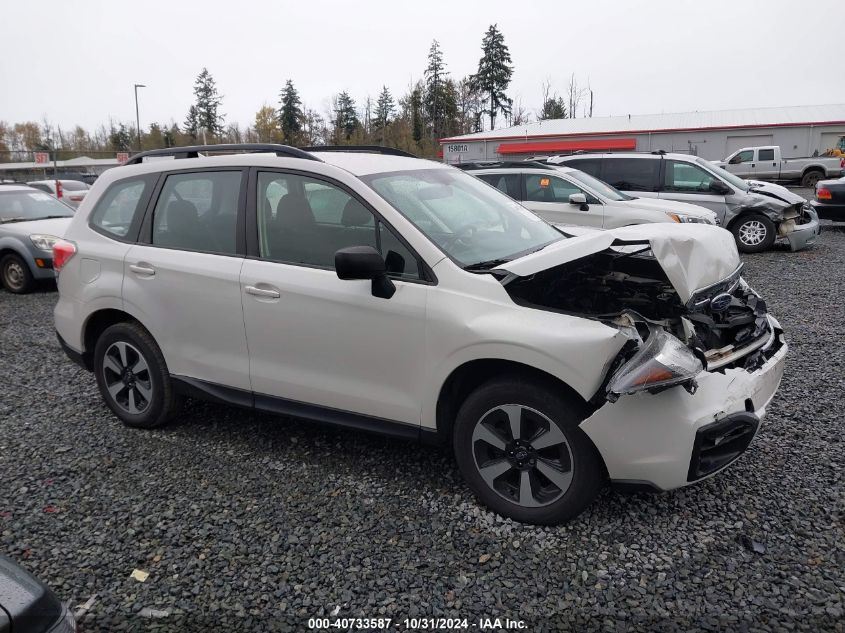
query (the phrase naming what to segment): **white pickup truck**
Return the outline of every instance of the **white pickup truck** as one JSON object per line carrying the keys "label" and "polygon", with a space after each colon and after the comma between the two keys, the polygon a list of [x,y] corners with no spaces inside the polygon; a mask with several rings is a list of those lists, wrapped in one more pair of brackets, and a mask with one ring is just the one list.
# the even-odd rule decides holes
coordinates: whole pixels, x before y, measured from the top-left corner
{"label": "white pickup truck", "polygon": [[836,178],[843,174],[843,167],[839,157],[815,157],[783,159],[779,145],[741,148],[721,161],[713,161],[716,165],[744,179],[751,179],[792,182],[800,182],[803,187],[814,187],[819,180],[826,178]]}

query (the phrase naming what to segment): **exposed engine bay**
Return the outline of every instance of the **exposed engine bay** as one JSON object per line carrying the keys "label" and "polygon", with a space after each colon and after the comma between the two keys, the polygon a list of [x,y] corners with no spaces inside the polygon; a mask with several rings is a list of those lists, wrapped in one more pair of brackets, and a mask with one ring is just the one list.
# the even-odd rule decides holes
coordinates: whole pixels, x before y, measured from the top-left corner
{"label": "exposed engine bay", "polygon": [[686,345],[701,362],[701,366],[708,371],[724,371],[727,367],[755,371],[780,348],[780,338],[767,315],[766,303],[740,277],[741,264],[728,278],[696,292],[688,301],[683,302],[647,243],[615,246],[528,276],[515,276],[501,280],[512,299],[520,304],[599,320],[624,332],[630,341],[613,367],[618,367],[633,356],[658,329],[667,332]]}

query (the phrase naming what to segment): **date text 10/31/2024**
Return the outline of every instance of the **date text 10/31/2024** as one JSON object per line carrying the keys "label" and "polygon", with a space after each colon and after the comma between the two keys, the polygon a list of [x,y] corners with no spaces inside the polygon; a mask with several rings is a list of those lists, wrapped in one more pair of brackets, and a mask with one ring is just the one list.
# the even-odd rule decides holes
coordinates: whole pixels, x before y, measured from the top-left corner
{"label": "date text 10/31/2024", "polygon": [[527,630],[527,626],[524,621],[516,619],[493,617],[481,617],[472,621],[466,618],[407,618],[400,620],[395,620],[391,618],[358,618],[325,617],[321,618],[308,618],[308,628],[314,630],[325,630],[340,629],[345,631],[358,629],[377,630],[389,630],[392,626],[401,630],[417,631],[424,630],[474,630],[487,631],[510,630]]}

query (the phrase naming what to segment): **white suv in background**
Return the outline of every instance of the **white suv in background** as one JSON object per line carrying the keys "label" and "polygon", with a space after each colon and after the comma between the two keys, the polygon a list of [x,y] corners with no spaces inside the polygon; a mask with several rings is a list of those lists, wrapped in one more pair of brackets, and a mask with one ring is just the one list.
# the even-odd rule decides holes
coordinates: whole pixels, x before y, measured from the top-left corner
{"label": "white suv in background", "polygon": [[[617,483],[668,490],[708,477],[734,461],[748,447],[781,380],[787,348],[779,325],[740,275],[741,266],[731,234],[715,226],[657,223],[568,237],[492,187],[455,168],[383,148],[305,151],[278,145],[226,145],[150,151],[101,176],[53,252],[60,296],[54,315],[59,339],[68,355],[93,373],[106,404],[128,426],[156,427],[178,414],[180,396],[190,395],[357,429],[449,442],[469,486],[492,510],[521,521],[550,524],[574,517],[590,503],[608,478]],[[198,157],[215,151],[248,153]]]}
{"label": "white suv in background", "polygon": [[621,192],[592,176],[573,168],[547,165],[537,162],[462,163],[455,166],[475,175],[507,194],[550,223],[608,229],[637,224],[664,222],[718,224],[715,213],[705,208],[681,202],[636,197]]}

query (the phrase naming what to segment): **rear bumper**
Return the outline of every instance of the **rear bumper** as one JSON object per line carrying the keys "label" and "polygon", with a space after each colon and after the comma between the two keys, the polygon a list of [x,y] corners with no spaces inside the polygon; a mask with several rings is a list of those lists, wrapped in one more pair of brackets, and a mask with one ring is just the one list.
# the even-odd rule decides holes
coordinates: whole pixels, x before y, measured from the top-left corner
{"label": "rear bumper", "polygon": [[56,335],[60,345],[68,358],[81,367],[89,371],[92,371],[92,367],[89,356],[70,347],[57,330]]}
{"label": "rear bumper", "polygon": [[811,219],[808,223],[796,225],[794,230],[786,234],[784,237],[789,245],[792,252],[802,250],[812,245],[817,239],[821,229],[818,219],[818,215],[815,210],[811,209],[806,212]]}
{"label": "rear bumper", "polygon": [[817,214],[819,218],[837,221],[845,221],[845,202],[824,203],[819,201],[814,200],[810,203]]}
{"label": "rear bumper", "polygon": [[713,475],[726,467],[743,453],[755,435],[782,378],[787,348],[781,336],[780,347],[759,370],[750,372],[740,369],[727,369],[722,372],[703,372],[697,377],[698,389],[693,395],[678,386],[656,394],[642,393],[620,397],[615,403],[605,404],[581,424],[581,429],[588,435],[603,457],[611,481],[636,482],[640,485],[665,490],[677,488]]}

